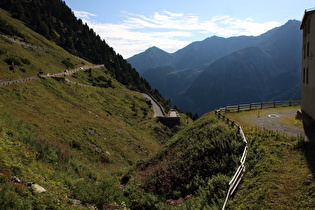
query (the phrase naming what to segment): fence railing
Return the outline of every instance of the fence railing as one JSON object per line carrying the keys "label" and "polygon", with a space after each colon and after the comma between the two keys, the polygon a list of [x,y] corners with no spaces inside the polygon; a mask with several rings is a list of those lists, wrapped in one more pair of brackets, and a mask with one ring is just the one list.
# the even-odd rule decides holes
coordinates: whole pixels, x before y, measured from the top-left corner
{"label": "fence railing", "polygon": [[260,109],[270,107],[275,108],[279,106],[286,106],[301,105],[301,101],[299,100],[289,100],[287,101],[277,101],[267,102],[253,103],[236,105],[232,106],[228,106],[215,110],[215,114],[217,115],[219,119],[221,119],[232,126],[233,128],[234,126],[238,127],[240,135],[241,135],[242,139],[245,144],[245,147],[242,156],[240,160],[240,164],[234,175],[230,181],[229,183],[229,187],[224,204],[223,205],[222,210],[224,210],[231,196],[232,196],[239,185],[245,172],[245,164],[247,156],[248,151],[248,147],[247,140],[244,133],[242,128],[233,121],[224,115],[224,113],[235,112],[245,111],[249,110]]}
{"label": "fence railing", "polygon": [[245,146],[242,155],[240,159],[240,164],[234,175],[230,181],[229,184],[229,188],[223,205],[222,210],[224,210],[231,196],[232,196],[239,185],[245,172],[245,164],[247,156],[248,151],[247,140],[241,127],[241,126],[238,125],[233,121],[228,118],[223,114],[221,114],[221,112],[222,108],[215,111],[215,113],[219,119],[221,119],[232,126],[232,127],[236,126],[238,129],[243,141],[245,144]]}
{"label": "fence railing", "polygon": [[289,100],[287,101],[281,101],[263,102],[255,103],[243,104],[228,106],[218,109],[221,113],[226,112],[224,113],[231,112],[237,112],[251,110],[256,109],[260,109],[268,107],[272,107],[274,108],[279,106],[288,105],[286,106],[300,105],[302,101],[298,100]]}

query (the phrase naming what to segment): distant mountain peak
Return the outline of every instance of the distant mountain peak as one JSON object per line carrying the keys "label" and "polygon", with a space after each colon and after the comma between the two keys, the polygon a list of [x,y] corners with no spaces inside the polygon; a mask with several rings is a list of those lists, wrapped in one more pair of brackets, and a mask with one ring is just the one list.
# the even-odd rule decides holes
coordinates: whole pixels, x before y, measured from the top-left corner
{"label": "distant mountain peak", "polygon": [[153,46],[144,51],[145,53],[154,52],[163,53],[167,53],[167,52],[155,46]]}
{"label": "distant mountain peak", "polygon": [[171,54],[155,46],[152,46],[143,52],[133,56],[127,59],[137,71],[141,74],[145,72],[146,70],[150,69],[155,68],[162,65],[167,65],[172,61],[173,57]]}
{"label": "distant mountain peak", "polygon": [[153,46],[149,48],[145,51],[156,50],[161,50],[161,49],[155,46]]}

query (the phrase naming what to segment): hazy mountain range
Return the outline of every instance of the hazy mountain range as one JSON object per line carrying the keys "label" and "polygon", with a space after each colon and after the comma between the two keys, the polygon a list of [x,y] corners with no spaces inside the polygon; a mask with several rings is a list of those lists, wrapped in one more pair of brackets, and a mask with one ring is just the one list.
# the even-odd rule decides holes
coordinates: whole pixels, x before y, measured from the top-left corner
{"label": "hazy mountain range", "polygon": [[128,59],[128,62],[150,83],[152,87],[157,89],[166,97],[171,99],[173,105],[179,106],[182,110],[196,112],[201,115],[206,112],[222,106],[244,103],[277,100],[300,99],[300,91],[302,39],[302,33],[299,29],[300,21],[294,20],[290,20],[285,24],[271,30],[259,36],[242,36],[225,38],[213,36],[202,41],[194,42],[174,53],[168,53],[156,47],[151,47],[144,52],[136,55]]}

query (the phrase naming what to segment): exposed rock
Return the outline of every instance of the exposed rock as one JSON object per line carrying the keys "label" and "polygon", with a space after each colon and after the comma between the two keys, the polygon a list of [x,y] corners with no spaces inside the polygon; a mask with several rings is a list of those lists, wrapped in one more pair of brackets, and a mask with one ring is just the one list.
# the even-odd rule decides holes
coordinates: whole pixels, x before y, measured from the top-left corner
{"label": "exposed rock", "polygon": [[10,176],[11,182],[16,183],[21,183],[21,179],[20,178],[15,176],[11,176],[11,178]]}
{"label": "exposed rock", "polygon": [[37,184],[32,184],[31,186],[34,190],[34,191],[38,193],[42,193],[46,192],[46,189],[41,186]]}
{"label": "exposed rock", "polygon": [[92,135],[98,135],[98,133],[94,130],[91,128],[89,128],[88,131],[89,134]]}

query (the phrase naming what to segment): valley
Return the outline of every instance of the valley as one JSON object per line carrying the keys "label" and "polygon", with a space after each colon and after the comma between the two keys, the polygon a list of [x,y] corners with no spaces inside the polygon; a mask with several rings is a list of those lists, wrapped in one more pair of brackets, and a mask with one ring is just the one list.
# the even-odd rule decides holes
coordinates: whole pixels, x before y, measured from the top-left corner
{"label": "valley", "polygon": [[[11,0],[0,1],[0,189],[0,209],[220,209],[224,206],[229,209],[260,209],[313,208],[315,199],[314,164],[314,145],[307,138],[287,135],[272,129],[275,125],[259,127],[262,119],[267,124],[266,114],[280,115],[278,123],[296,127],[303,133],[301,122],[290,115],[300,106],[270,108],[261,107],[259,120],[256,110],[225,113],[234,123],[216,115],[215,109],[229,105],[273,99],[298,99],[299,77],[296,67],[300,62],[294,59],[300,52],[287,53],[300,47],[298,32],[283,40],[283,35],[295,31],[298,21],[292,21],[257,37],[244,36],[227,38],[211,37],[201,42],[195,42],[173,54],[166,53],[156,47],[152,47],[129,63],[74,14],[64,1],[55,0],[27,1],[16,2]],[[225,203],[231,180],[238,170],[241,161],[242,175],[232,197]],[[203,117],[191,117],[186,111],[198,112]],[[290,117],[281,117],[289,109]],[[171,103],[180,107],[171,110]],[[242,132],[235,124],[242,126]]]}
{"label": "valley", "polygon": [[133,56],[128,60],[144,78],[148,80],[152,87],[158,89],[166,98],[170,98],[173,105],[178,106],[181,110],[195,112],[201,115],[218,107],[243,103],[248,103],[277,100],[300,100],[300,88],[301,75],[300,70],[301,62],[302,36],[299,28],[300,22],[296,20],[289,20],[287,23],[258,36],[244,36],[225,38],[213,36],[202,41],[194,42],[172,54],[166,52],[155,47],[150,48],[144,52]]}

